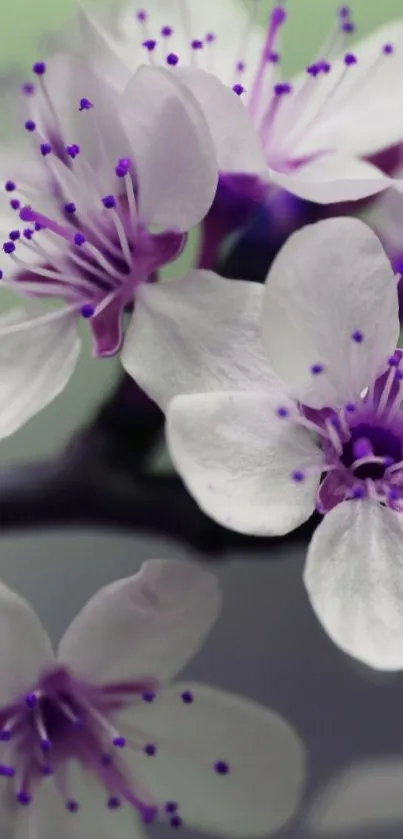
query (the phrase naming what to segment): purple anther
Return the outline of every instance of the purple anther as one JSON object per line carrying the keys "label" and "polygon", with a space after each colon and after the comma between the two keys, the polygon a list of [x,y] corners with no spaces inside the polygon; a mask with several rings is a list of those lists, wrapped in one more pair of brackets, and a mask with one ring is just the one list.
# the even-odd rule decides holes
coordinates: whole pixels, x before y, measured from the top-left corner
{"label": "purple anther", "polygon": [[34,225],[35,231],[39,232],[40,231],[43,229],[44,229],[44,225],[37,221],[36,221]]}
{"label": "purple anther", "polygon": [[2,270],[0,268],[0,280],[3,278],[4,274]]}
{"label": "purple anther", "polygon": [[274,92],[276,96],[286,95],[287,94],[291,93],[292,89],[291,83],[283,82],[281,83],[277,83],[274,87]]}
{"label": "purple anther", "polygon": [[245,89],[243,85],[239,83],[233,85],[232,89],[235,94],[239,96],[241,96],[245,91]]}
{"label": "purple anther", "polygon": [[169,66],[176,66],[179,62],[179,58],[177,54],[173,53],[169,53],[166,58],[166,61]]}
{"label": "purple anther", "polygon": [[165,808],[164,808],[167,813],[176,813],[178,809],[178,803],[174,801],[167,801],[165,804]]}
{"label": "purple anther", "polygon": [[116,207],[116,202],[117,204],[115,197],[112,195],[108,195],[102,198],[102,203],[105,208],[111,209],[115,207]]}
{"label": "purple anther", "polygon": [[131,160],[127,158],[123,158],[118,161],[115,171],[117,177],[122,178],[127,175],[131,168]]}
{"label": "purple anther", "polygon": [[155,745],[151,743],[149,743],[144,747],[144,751],[147,756],[155,756],[157,749]]}
{"label": "purple anther", "polygon": [[119,736],[114,738],[112,742],[114,746],[120,748],[124,748],[126,745],[126,740],[123,736]]}
{"label": "purple anther", "polygon": [[36,123],[31,119],[30,119],[26,121],[24,125],[26,130],[29,132],[32,132],[36,130]]}
{"label": "purple anther", "polygon": [[23,232],[23,237],[29,241],[31,240],[34,234],[34,230],[33,230],[30,228],[25,228]]}
{"label": "purple anther", "polygon": [[6,764],[1,764],[0,767],[0,776],[10,778],[15,776],[15,771],[14,767],[11,766]]}
{"label": "purple anther", "polygon": [[10,204],[11,208],[16,211],[19,210],[21,205],[19,200],[17,199],[11,199]]}
{"label": "purple anther", "polygon": [[358,329],[353,332],[351,336],[352,340],[356,343],[361,343],[364,341],[364,337],[363,333],[359,330]]}
{"label": "purple anther", "polygon": [[24,84],[23,82],[21,89],[23,94],[27,96],[32,96],[35,91],[35,85],[31,82],[25,82]]}
{"label": "purple anther", "polygon": [[171,37],[173,33],[173,30],[171,26],[163,26],[161,30],[161,36],[164,37]]}
{"label": "purple anther", "polygon": [[388,43],[383,46],[383,53],[386,55],[391,55],[394,51],[394,45],[390,43]]}
{"label": "purple anther", "polygon": [[174,828],[178,828],[182,826],[183,823],[181,817],[178,815],[174,815],[170,820],[170,826]]}
{"label": "purple anther", "polygon": [[238,61],[236,65],[236,71],[240,73],[242,73],[245,71],[246,67],[246,66],[244,61]]}
{"label": "purple anther", "polygon": [[72,144],[67,146],[66,147],[66,152],[73,160],[80,152],[80,146],[77,144]]}
{"label": "purple anther", "polygon": [[195,39],[191,41],[191,48],[196,51],[203,49],[203,41],[202,41],[199,39]]}
{"label": "purple anther", "polygon": [[271,26],[277,28],[284,24],[287,18],[287,14],[286,9],[282,6],[277,6],[272,10],[271,17]]}
{"label": "purple anther", "polygon": [[[3,251],[7,254],[12,254],[15,250],[16,249],[15,244],[11,241],[7,241],[2,245]],[[6,731],[0,731],[0,740],[6,740],[11,738],[6,736],[6,735],[10,733]]]}
{"label": "purple anther", "polygon": [[273,64],[278,64],[280,60],[280,55],[278,52],[274,51],[269,51],[267,55],[267,61]]}
{"label": "purple anther", "polygon": [[343,19],[349,18],[351,12],[349,7],[347,6],[343,6],[339,8],[338,13],[339,17]]}
{"label": "purple anther", "polygon": [[181,697],[182,701],[186,704],[190,704],[194,701],[194,697],[191,691],[188,690],[181,693]]}
{"label": "purple anther", "polygon": [[354,23],[351,21],[347,21],[342,24],[341,29],[344,33],[349,34],[350,34],[354,33],[356,28]]}
{"label": "purple anther", "polygon": [[347,53],[344,57],[344,62],[346,66],[351,66],[357,64],[358,60],[355,54],[353,53]]}
{"label": "purple anther", "polygon": [[321,70],[321,69],[320,65],[316,64],[311,64],[313,65],[309,65],[306,69],[307,74],[314,78],[315,78],[320,74]]}
{"label": "purple anther", "polygon": [[17,793],[16,798],[17,802],[25,806],[26,806],[30,804],[32,799],[28,792],[23,790],[22,790]]}
{"label": "purple anther", "polygon": [[74,238],[74,243],[79,246],[82,246],[85,242],[86,241],[85,236],[81,233],[76,233],[73,238]]}
{"label": "purple anther", "polygon": [[7,182],[6,180],[4,187],[6,192],[10,192],[15,191],[16,187],[16,185],[14,181],[8,180]]}
{"label": "purple anther", "polygon": [[9,232],[9,237],[12,242],[19,240],[21,235],[20,230],[13,230]]}
{"label": "purple anther", "polygon": [[205,38],[206,43],[208,43],[210,44],[215,42],[216,40],[216,35],[212,32],[207,33],[207,34]]}
{"label": "purple anther", "polygon": [[94,106],[92,102],[88,99],[88,98],[84,97],[80,99],[79,104],[79,111],[89,110],[93,108]]}
{"label": "purple anther", "polygon": [[148,19],[148,15],[146,10],[139,10],[136,14],[136,19],[140,22],[144,22]]}
{"label": "purple anther", "polygon": [[156,693],[152,691],[144,691],[142,694],[142,700],[148,703],[152,703],[156,698]]}
{"label": "purple anther", "polygon": [[228,763],[224,761],[221,760],[216,762],[214,766],[214,770],[220,775],[224,775],[228,774],[230,769]]}
{"label": "purple anther", "polygon": [[153,39],[146,39],[142,44],[143,47],[150,52],[152,52],[156,49],[157,43],[157,41]]}
{"label": "purple anther", "polygon": [[40,144],[40,149],[42,156],[46,156],[50,154],[52,150],[52,148],[50,144],[48,143],[44,143]]}
{"label": "purple anther", "polygon": [[109,809],[116,809],[120,807],[121,803],[120,799],[116,796],[112,796],[107,800],[107,805]]}
{"label": "purple anther", "polygon": [[32,69],[35,74],[39,76],[43,76],[46,72],[46,66],[45,62],[41,61],[34,63]]}
{"label": "purple anther", "polygon": [[81,316],[85,319],[89,319],[93,316],[95,312],[95,308],[92,304],[86,303],[88,304],[84,304],[80,309],[80,312]]}
{"label": "purple anther", "polygon": [[66,805],[65,805],[67,810],[72,813],[76,813],[79,809],[79,804],[76,800],[72,799],[70,799],[66,801]]}
{"label": "purple anther", "polygon": [[289,410],[285,407],[281,406],[277,409],[276,413],[279,418],[285,418],[289,417]]}
{"label": "purple anther", "polygon": [[324,61],[324,60],[318,63],[321,71],[326,74],[327,74],[332,70],[331,65],[328,61]]}
{"label": "purple anther", "polygon": [[364,498],[365,496],[365,488],[361,486],[358,486],[353,489],[351,498],[355,500],[360,500]]}
{"label": "purple anther", "polygon": [[69,203],[65,204],[63,208],[64,212],[70,215],[75,213],[76,211],[76,205],[72,202],[67,202]]}
{"label": "purple anther", "polygon": [[311,365],[310,372],[315,376],[319,375],[324,372],[325,368],[323,364],[318,363]]}
{"label": "purple anther", "polygon": [[294,470],[291,475],[292,479],[297,483],[302,483],[305,479],[305,475],[303,471],[299,470]]}
{"label": "purple anther", "polygon": [[46,777],[50,777],[54,775],[54,768],[49,764],[43,764],[41,767],[41,773]]}
{"label": "purple anther", "polygon": [[40,747],[42,751],[46,753],[50,751],[52,747],[52,745],[49,739],[46,738],[42,738],[40,742]]}

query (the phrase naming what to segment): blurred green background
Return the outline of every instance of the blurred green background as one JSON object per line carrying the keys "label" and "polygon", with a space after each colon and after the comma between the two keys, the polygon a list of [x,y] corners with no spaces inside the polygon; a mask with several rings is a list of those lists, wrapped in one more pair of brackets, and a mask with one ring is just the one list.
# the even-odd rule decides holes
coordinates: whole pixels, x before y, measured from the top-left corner
{"label": "blurred green background", "polygon": [[[0,465],[30,459],[38,459],[59,449],[74,430],[81,427],[113,387],[119,371],[119,362],[115,360],[98,361],[91,358],[87,340],[75,375],[63,395],[10,439],[0,444]],[[40,57],[39,42],[47,35],[64,29],[74,13],[74,0],[12,0],[12,2],[2,2],[0,30],[0,78],[15,69],[29,67],[34,59]],[[335,10],[339,4],[333,0],[288,0],[287,4],[290,13],[285,35],[283,51],[287,73],[291,73],[310,61],[334,20]],[[380,24],[403,15],[403,0],[352,0],[351,5],[359,34],[367,33]],[[0,113],[0,134],[7,135],[7,107],[4,103]],[[272,4],[270,0],[261,0],[261,17],[263,23]],[[92,0],[94,7],[99,7],[109,2],[115,8],[122,0]],[[147,5],[147,0],[134,0],[133,9]],[[204,0],[192,0],[197,3]]]}

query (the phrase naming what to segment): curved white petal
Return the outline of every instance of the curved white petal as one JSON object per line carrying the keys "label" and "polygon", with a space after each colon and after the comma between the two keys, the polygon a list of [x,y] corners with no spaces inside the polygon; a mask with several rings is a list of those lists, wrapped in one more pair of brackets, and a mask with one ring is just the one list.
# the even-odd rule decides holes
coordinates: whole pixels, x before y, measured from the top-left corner
{"label": "curved white petal", "polygon": [[370,501],[346,501],[331,511],[317,529],[309,548],[304,576],[305,584],[313,607],[321,623],[334,642],[350,655],[379,670],[394,670],[403,668],[403,516]]}
{"label": "curved white petal", "polygon": [[219,167],[221,171],[267,175],[267,166],[261,141],[250,116],[239,96],[235,94],[233,90],[223,83],[214,75],[203,70],[194,68],[180,69],[180,78],[191,91],[198,101],[206,118],[216,147]]}
{"label": "curved white petal", "polygon": [[[264,836],[282,826],[292,815],[299,803],[305,775],[305,758],[303,746],[297,734],[279,715],[249,700],[199,684],[178,684],[163,691],[151,705],[136,708],[131,715],[137,730],[143,730],[157,746],[157,754],[152,758],[143,755],[133,756],[133,767],[146,788],[160,801],[172,800],[178,803],[184,825],[227,837],[247,837]],[[229,769],[227,774],[218,774],[214,768],[217,761],[227,762]],[[182,691],[190,691],[194,701],[186,705],[181,699]]]}
{"label": "curved white petal", "polygon": [[135,59],[133,47],[121,41],[119,42],[107,28],[103,28],[101,21],[94,17],[93,10],[89,13],[82,3],[76,0],[77,10],[77,15],[82,37],[82,46],[84,53],[92,68],[100,75],[107,79],[109,84],[118,90],[123,91],[127,84],[132,74],[137,68],[138,64]]}
{"label": "curved white petal", "polygon": [[66,314],[43,304],[35,302],[26,304],[0,318],[0,438],[9,436],[57,397],[67,384],[76,366],[81,345],[77,330],[76,317],[70,313]]}
{"label": "curved white petal", "polygon": [[279,172],[269,168],[269,177],[271,181],[291,193],[303,199],[322,204],[328,204],[347,201],[355,201],[378,193],[388,188],[392,182],[390,178],[385,175],[375,166],[365,161],[336,152],[327,152],[287,172]]}
{"label": "curved white petal", "polygon": [[169,228],[188,230],[202,220],[213,202],[218,182],[218,168],[216,152],[207,122],[197,101],[188,88],[172,73],[162,68],[142,66],[128,84],[122,97],[120,109],[122,121],[132,146],[134,162],[139,183],[139,209],[143,220]]}
{"label": "curved white petal", "polygon": [[135,311],[127,333],[121,358],[125,369],[163,409],[173,396],[183,393],[236,389],[253,390],[280,390],[281,386],[269,366],[266,353],[260,338],[259,327],[264,292],[261,285],[237,280],[226,280],[211,272],[194,270],[181,279],[141,287],[137,296]]}
{"label": "curved white petal", "polygon": [[132,577],[115,582],[100,590],[88,603],[72,623],[61,641],[59,655],[87,678],[101,682],[131,680],[144,676],[165,680],[176,674],[197,651],[216,620],[220,610],[220,593],[216,577],[195,564],[171,560],[151,560],[144,563],[140,571]]}
{"label": "curved white petal", "polygon": [[[208,515],[231,530],[254,535],[281,535],[289,532],[306,520],[314,510],[314,500],[320,477],[320,466],[323,456],[306,430],[277,415],[276,411],[285,404],[282,399],[257,393],[241,393],[234,392],[177,396],[170,405],[167,414],[167,440],[173,462],[200,506]],[[313,466],[312,473],[307,472],[304,481],[293,480],[293,473],[302,471]]]}
{"label": "curved white petal", "polygon": [[367,761],[351,765],[335,777],[319,791],[312,804],[305,821],[310,836],[340,835],[350,837],[364,830],[372,832],[377,829],[396,826],[401,828],[403,823],[402,800],[403,774],[403,761],[401,757],[390,756],[368,759]]}
{"label": "curved white petal", "polygon": [[27,602],[4,585],[0,583],[0,706],[6,705],[34,687],[42,671],[47,667],[53,664],[55,660],[50,640],[38,618]]}
{"label": "curved white petal", "polygon": [[[397,285],[391,266],[379,240],[367,225],[355,219],[335,218],[306,227],[292,236],[276,258],[267,279],[263,311],[262,329],[270,363],[291,389],[294,395],[307,405],[318,408],[325,405],[336,407],[355,400],[366,386],[371,383],[395,348],[399,333]],[[310,368],[321,364],[324,369],[319,375],[313,375]],[[362,338],[361,342],[352,339],[357,336]]]}
{"label": "curved white petal", "polygon": [[[324,78],[318,79],[321,90],[323,106],[297,146],[297,153],[303,155],[322,149],[337,149],[348,154],[368,156],[401,142],[403,138],[403,118],[398,80],[403,73],[403,20],[397,20],[385,25],[353,47],[353,51],[357,58],[357,64],[345,70],[343,57],[332,63],[332,71]],[[329,99],[331,90],[344,73],[344,78],[338,94]],[[383,54],[383,47],[388,44],[393,45],[394,51],[389,55]]]}

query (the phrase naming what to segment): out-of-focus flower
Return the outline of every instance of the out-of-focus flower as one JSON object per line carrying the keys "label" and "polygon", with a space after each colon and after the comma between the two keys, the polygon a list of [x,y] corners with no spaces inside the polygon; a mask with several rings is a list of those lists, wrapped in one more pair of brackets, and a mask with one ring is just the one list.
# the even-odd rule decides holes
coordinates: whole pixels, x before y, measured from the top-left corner
{"label": "out-of-focus flower", "polygon": [[1,815],[2,835],[13,837],[37,835],[44,839],[53,839],[56,830],[60,836],[142,837],[141,824],[163,819],[175,829],[184,824],[223,836],[262,836],[284,824],[298,804],[304,777],[304,751],[298,736],[281,717],[259,705],[202,684],[168,683],[197,651],[219,614],[220,596],[215,576],[194,565],[181,562],[153,560],[145,563],[136,576],[113,583],[94,595],[66,632],[55,657],[48,635],[26,602],[1,585],[0,689]]}
{"label": "out-of-focus flower", "polygon": [[[179,79],[158,68],[141,67],[120,96],[92,71],[86,62],[70,56],[55,56],[47,67],[42,61],[34,65],[37,83],[23,85],[30,111],[25,126],[31,154],[18,155],[14,169],[6,156],[2,161],[4,187],[1,222],[4,239],[1,253],[2,285],[31,300],[27,305],[0,318],[0,391],[1,403],[0,436],[9,435],[49,402],[64,388],[74,369],[80,350],[78,323],[83,317],[91,328],[96,356],[110,356],[120,351],[124,310],[132,305],[139,285],[150,280],[159,268],[177,257],[186,242],[186,232],[203,218],[213,200],[217,185],[218,169],[213,142],[198,103]],[[63,306],[49,308],[49,300],[63,300]]]}
{"label": "out-of-focus flower", "polygon": [[[260,137],[271,182],[303,198],[321,203],[355,200],[380,192],[388,186],[390,179],[365,159],[403,139],[403,117],[397,80],[403,68],[403,23],[397,22],[385,26],[352,49],[350,40],[355,28],[347,6],[339,10],[335,28],[319,55],[304,72],[290,82],[281,76],[280,37],[287,18],[286,4],[280,1],[272,10],[266,32],[255,23],[260,0],[252,0],[249,12],[233,2],[218,3],[183,0],[163,4],[150,0],[141,10],[126,9],[115,32],[103,31],[101,23],[83,13],[85,45],[95,65],[119,87],[124,85],[129,73],[142,62],[165,65],[185,82],[199,100],[219,147],[238,140],[231,128],[221,117],[221,89],[212,76],[217,76],[241,98]],[[227,172],[223,154],[220,163],[221,172]],[[240,190],[252,188],[244,182],[237,185]]]}
{"label": "out-of-focus flower", "polygon": [[403,663],[403,547],[403,375],[402,352],[395,349],[399,333],[397,281],[377,236],[358,220],[336,219],[318,223],[293,235],[273,263],[265,289],[251,283],[217,280],[216,275],[195,273],[177,283],[169,295],[161,288],[144,288],[122,355],[127,370],[167,412],[167,438],[174,464],[203,510],[222,525],[248,535],[282,535],[299,526],[316,509],[326,515],[310,545],[304,581],[316,612],[332,639],[350,654],[380,669],[400,668]]}

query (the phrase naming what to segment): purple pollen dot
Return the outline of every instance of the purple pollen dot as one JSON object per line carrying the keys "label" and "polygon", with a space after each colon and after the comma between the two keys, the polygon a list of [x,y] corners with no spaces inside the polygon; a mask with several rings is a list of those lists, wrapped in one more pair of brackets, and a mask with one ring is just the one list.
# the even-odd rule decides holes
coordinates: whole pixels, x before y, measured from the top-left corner
{"label": "purple pollen dot", "polygon": [[150,52],[154,51],[157,45],[157,41],[153,39],[146,39],[142,44],[142,46]]}
{"label": "purple pollen dot", "polygon": [[277,409],[276,413],[279,418],[287,418],[289,415],[289,410],[286,408],[281,406]]}
{"label": "purple pollen dot", "polygon": [[119,159],[115,171],[117,177],[122,178],[127,175],[131,168],[131,160],[127,158]]}
{"label": "purple pollen dot", "polygon": [[77,144],[74,144],[66,146],[66,152],[73,160],[80,152],[80,146]]}
{"label": "purple pollen dot", "polygon": [[352,496],[353,499],[358,500],[363,499],[365,496],[365,491],[364,487],[360,486],[358,486],[353,489]]}
{"label": "purple pollen dot", "polygon": [[216,762],[214,766],[214,770],[219,774],[221,775],[225,775],[229,773],[229,764],[224,761],[221,760]]}
{"label": "purple pollen dot", "polygon": [[25,697],[25,702],[28,708],[33,709],[36,707],[38,701],[37,696],[33,693],[29,694]]}
{"label": "purple pollen dot", "polygon": [[167,801],[165,804],[165,811],[168,813],[175,813],[178,809],[178,803],[174,801]]}
{"label": "purple pollen dot", "polygon": [[15,773],[15,772],[14,768],[8,765],[4,764],[0,764],[0,776],[5,777],[14,777]]}
{"label": "purple pollen dot", "polygon": [[23,235],[27,240],[31,240],[34,234],[34,230],[33,230],[29,228],[25,228],[23,232]]}
{"label": "purple pollen dot", "polygon": [[276,96],[286,95],[287,94],[291,93],[292,89],[292,87],[290,83],[284,82],[282,83],[277,83],[274,87],[274,92]]}
{"label": "purple pollen dot", "polygon": [[163,26],[161,30],[161,36],[166,37],[171,37],[173,33],[173,31],[172,27],[168,26]]}
{"label": "purple pollen dot", "polygon": [[92,102],[87,98],[86,99],[85,97],[80,99],[79,104],[79,111],[89,110],[93,108],[94,106]]}
{"label": "purple pollen dot", "polygon": [[114,196],[112,195],[108,195],[102,198],[102,204],[103,204],[105,208],[109,208],[110,209],[115,207],[116,205],[116,200]]}
{"label": "purple pollen dot", "polygon": [[310,369],[311,373],[315,376],[319,375],[324,372],[324,365],[323,365],[319,363],[312,365]]}
{"label": "purple pollen dot", "polygon": [[41,61],[34,63],[34,64],[32,68],[33,71],[36,75],[41,76],[45,74],[46,70],[46,66],[45,62]]}
{"label": "purple pollen dot", "polygon": [[68,202],[70,203],[65,204],[63,210],[68,214],[74,214],[76,211],[76,205],[72,202]]}
{"label": "purple pollen dot", "polygon": [[21,206],[20,201],[17,199],[13,199],[10,201],[10,205],[13,210],[19,210]]}
{"label": "purple pollen dot", "polygon": [[157,750],[155,745],[150,743],[145,746],[144,749],[145,754],[149,756],[153,756],[156,754]]}
{"label": "purple pollen dot", "polygon": [[331,71],[331,65],[329,62],[325,61],[321,61],[319,66],[320,66],[321,71],[327,74]]}
{"label": "purple pollen dot", "polygon": [[183,823],[181,817],[178,815],[174,815],[170,820],[170,826],[174,828],[178,828],[182,826]]}
{"label": "purple pollen dot", "polygon": [[136,19],[141,22],[145,22],[148,18],[148,15],[146,10],[139,10],[136,15]]}
{"label": "purple pollen dot", "polygon": [[[13,242],[9,241],[10,242],[5,242],[3,245],[3,251],[7,254],[11,254],[16,250],[15,245]],[[3,739],[9,739],[9,736],[8,738],[2,735],[4,735],[10,732],[6,732],[2,731],[4,732],[0,732],[0,740]]]}
{"label": "purple pollen dot", "polygon": [[2,270],[0,270],[0,280],[2,279],[4,275]]}
{"label": "purple pollen dot", "polygon": [[5,190],[5,191],[10,192],[15,191],[16,187],[15,181],[7,180],[4,186]]}
{"label": "purple pollen dot", "polygon": [[347,6],[343,6],[339,8],[338,13],[340,18],[348,18],[350,15],[350,8]]}
{"label": "purple pollen dot", "polygon": [[241,96],[245,91],[245,89],[243,85],[239,83],[238,83],[234,85],[232,89],[235,94],[239,96]]}
{"label": "purple pollen dot", "polygon": [[194,701],[194,697],[191,691],[186,691],[182,692],[181,697],[182,701],[186,704],[190,704]]}
{"label": "purple pollen dot", "polygon": [[40,149],[42,156],[46,156],[50,154],[52,149],[50,144],[48,143],[43,143],[40,145]]}
{"label": "purple pollen dot", "polygon": [[388,43],[383,46],[383,52],[385,55],[389,55],[393,53],[394,52],[394,48],[393,44],[389,43]]}
{"label": "purple pollen dot", "polygon": [[315,78],[320,74],[321,70],[321,66],[317,64],[313,64],[309,66],[306,69],[307,74],[314,78]]}
{"label": "purple pollen dot", "polygon": [[361,343],[364,341],[364,337],[363,333],[359,330],[355,330],[352,334],[351,337],[353,341],[357,343]]}
{"label": "purple pollen dot", "polygon": [[79,246],[83,245],[84,244],[86,240],[84,235],[81,233],[76,233],[74,236],[74,243]]}
{"label": "purple pollen dot", "polygon": [[389,500],[394,501],[399,500],[401,495],[401,492],[398,487],[391,487],[388,494]]}
{"label": "purple pollen dot", "polygon": [[30,804],[32,799],[28,792],[22,790],[18,792],[16,796],[17,802],[25,806]]}
{"label": "purple pollen dot", "polygon": [[395,354],[389,357],[388,360],[388,365],[392,367],[398,367],[401,359],[401,357],[400,353],[395,353]]}
{"label": "purple pollen dot", "polygon": [[344,57],[344,62],[346,66],[351,66],[355,64],[357,64],[358,60],[354,53],[347,53]]}
{"label": "purple pollen dot", "polygon": [[155,692],[151,691],[146,691],[142,693],[142,697],[143,701],[150,703],[151,703],[156,699],[156,695]]}
{"label": "purple pollen dot", "polygon": [[52,776],[54,773],[54,768],[49,764],[43,764],[41,768],[41,773],[45,776]]}
{"label": "purple pollen dot", "polygon": [[66,801],[66,805],[65,805],[67,810],[72,813],[76,813],[79,809],[79,804],[76,800],[72,799]]}
{"label": "purple pollen dot", "polygon": [[50,740],[49,740],[46,738],[45,738],[40,741],[40,746],[42,751],[47,752],[51,750],[52,746]]}
{"label": "purple pollen dot", "polygon": [[40,230],[44,229],[44,225],[43,225],[39,222],[35,222],[34,227],[35,227],[35,231],[39,232]]}
{"label": "purple pollen dot", "polygon": [[355,24],[351,21],[347,21],[343,23],[341,28],[343,32],[347,34],[351,34],[355,32]]}
{"label": "purple pollen dot", "polygon": [[199,50],[203,49],[203,43],[202,41],[198,39],[194,39],[191,43],[191,46],[193,50]]}
{"label": "purple pollen dot", "polygon": [[20,236],[21,234],[19,230],[13,230],[9,232],[9,237],[11,241],[16,241],[20,239]]}
{"label": "purple pollen dot", "polygon": [[112,742],[114,746],[120,748],[124,748],[126,745],[126,740],[123,736],[119,736],[114,738]]}
{"label": "purple pollen dot", "polygon": [[33,83],[29,82],[24,82],[26,83],[23,83],[21,88],[22,92],[24,95],[29,96],[33,95],[33,94],[35,90],[35,86]]}
{"label": "purple pollen dot", "polygon": [[245,62],[241,61],[238,61],[236,65],[236,68],[237,72],[241,73],[245,71],[246,67]]}
{"label": "purple pollen dot", "polygon": [[25,122],[25,129],[30,132],[32,132],[36,130],[36,123],[32,120],[30,119]]}
{"label": "purple pollen dot", "polygon": [[403,371],[401,370],[397,370],[396,374],[396,378],[399,380],[402,380],[403,378]]}
{"label": "purple pollen dot", "polygon": [[107,800],[107,805],[109,809],[116,809],[120,807],[121,803],[120,799],[116,796],[112,796]]}
{"label": "purple pollen dot", "polygon": [[172,66],[176,66],[179,62],[179,56],[174,53],[169,53],[166,58],[166,61],[168,65]]}
{"label": "purple pollen dot", "polygon": [[205,41],[210,44],[215,42],[216,41],[216,37],[215,33],[211,32],[210,32],[206,34]]}
{"label": "purple pollen dot", "polygon": [[267,61],[274,64],[278,64],[280,60],[280,56],[278,52],[272,51],[270,51],[267,55]]}
{"label": "purple pollen dot", "polygon": [[141,814],[142,818],[144,824],[150,824],[154,822],[158,814],[158,808],[154,806],[145,806],[142,810]]}
{"label": "purple pollen dot", "polygon": [[347,403],[345,406],[345,410],[349,413],[354,413],[356,409],[356,407],[354,403]]}
{"label": "purple pollen dot", "polygon": [[298,483],[302,483],[305,479],[305,473],[299,470],[294,470],[291,476],[294,481]]}
{"label": "purple pollen dot", "polygon": [[271,22],[272,26],[278,27],[282,25],[286,22],[287,16],[287,12],[283,6],[277,6],[272,10],[271,17]]}

